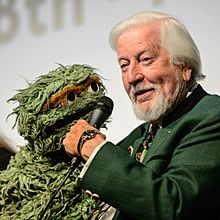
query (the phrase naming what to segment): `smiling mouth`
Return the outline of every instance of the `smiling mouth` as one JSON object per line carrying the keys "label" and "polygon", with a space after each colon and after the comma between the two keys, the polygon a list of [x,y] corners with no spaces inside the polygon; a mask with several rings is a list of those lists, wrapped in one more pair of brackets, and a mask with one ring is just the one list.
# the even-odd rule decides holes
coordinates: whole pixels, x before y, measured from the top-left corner
{"label": "smiling mouth", "polygon": [[136,91],[134,94],[135,97],[140,96],[144,94],[148,94],[146,93],[156,90],[154,88],[150,88],[148,89],[144,89]]}

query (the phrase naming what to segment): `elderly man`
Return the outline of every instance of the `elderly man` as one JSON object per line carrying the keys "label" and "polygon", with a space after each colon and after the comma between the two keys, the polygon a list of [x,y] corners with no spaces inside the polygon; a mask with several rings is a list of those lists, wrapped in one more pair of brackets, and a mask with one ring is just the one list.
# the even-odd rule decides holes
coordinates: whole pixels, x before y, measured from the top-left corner
{"label": "elderly man", "polygon": [[118,60],[121,70],[124,87],[132,103],[134,111],[138,118],[146,122],[136,128],[124,139],[116,145],[105,140],[105,136],[99,133],[91,139],[86,141],[77,149],[78,141],[85,130],[97,130],[84,120],[79,120],[77,124],[72,127],[63,142],[67,153],[76,156],[80,156],[87,162],[82,173],[81,187],[99,195],[100,199],[111,206],[106,212],[99,213],[97,219],[118,219],[129,220],[133,219],[166,220],[176,219],[183,220],[220,219],[219,209],[220,201],[220,96],[208,94],[197,82],[205,77],[201,72],[201,62],[198,49],[184,25],[170,15],[154,12],[141,12],[121,22],[114,27],[110,35],[111,46],[117,52]]}

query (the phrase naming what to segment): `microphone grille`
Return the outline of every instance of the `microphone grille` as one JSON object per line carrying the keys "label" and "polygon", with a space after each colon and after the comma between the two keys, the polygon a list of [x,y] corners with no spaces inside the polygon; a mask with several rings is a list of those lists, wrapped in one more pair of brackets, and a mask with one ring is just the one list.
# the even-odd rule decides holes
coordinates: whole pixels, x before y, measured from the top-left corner
{"label": "microphone grille", "polygon": [[114,104],[111,98],[110,98],[106,96],[102,96],[97,102],[94,108],[97,109],[95,108],[99,108],[105,112],[109,115],[111,115],[114,105]]}

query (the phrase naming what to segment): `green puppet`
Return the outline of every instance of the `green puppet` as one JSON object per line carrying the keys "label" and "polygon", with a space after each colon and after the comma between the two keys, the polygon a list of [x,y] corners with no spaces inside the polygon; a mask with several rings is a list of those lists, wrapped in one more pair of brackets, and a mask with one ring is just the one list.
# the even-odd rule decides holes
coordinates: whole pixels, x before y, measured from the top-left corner
{"label": "green puppet", "polygon": [[98,74],[95,68],[85,65],[76,64],[68,66],[59,65],[57,69],[51,71],[38,77],[36,81],[29,83],[27,88],[18,91],[9,101],[18,102],[18,106],[14,108],[12,114],[16,114],[16,120],[15,124],[20,134],[27,142],[11,160],[6,170],[0,172],[0,220],[26,220],[31,219],[35,220],[42,219],[58,220],[87,219],[89,214],[96,204],[96,200],[90,197],[78,187],[79,183],[79,175],[83,162],[71,173],[69,177],[57,193],[50,205],[45,211],[45,209],[55,190],[60,186],[68,172],[72,160],[66,154],[62,144],[63,139],[70,128],[80,117],[88,121],[92,113],[93,107],[99,98],[104,95],[106,91],[101,78]]}

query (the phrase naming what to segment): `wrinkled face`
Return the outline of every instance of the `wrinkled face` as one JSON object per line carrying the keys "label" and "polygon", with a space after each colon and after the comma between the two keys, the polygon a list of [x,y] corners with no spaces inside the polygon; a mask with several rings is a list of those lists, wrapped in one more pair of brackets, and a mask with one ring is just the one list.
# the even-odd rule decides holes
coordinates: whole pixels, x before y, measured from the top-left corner
{"label": "wrinkled face", "polygon": [[170,108],[171,106],[186,93],[181,90],[185,90],[185,82],[189,80],[191,75],[191,70],[187,69],[182,69],[179,67],[174,67],[170,62],[169,56],[167,51],[160,47],[159,33],[155,28],[155,24],[152,24],[147,27],[141,26],[133,27],[129,29],[120,36],[118,40],[118,47],[117,51],[119,64],[121,68],[124,87],[127,93],[132,100],[135,112],[143,112],[152,116],[146,118],[146,120],[155,121]]}

